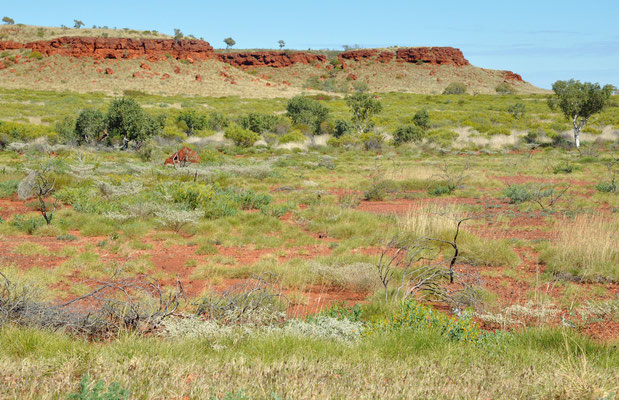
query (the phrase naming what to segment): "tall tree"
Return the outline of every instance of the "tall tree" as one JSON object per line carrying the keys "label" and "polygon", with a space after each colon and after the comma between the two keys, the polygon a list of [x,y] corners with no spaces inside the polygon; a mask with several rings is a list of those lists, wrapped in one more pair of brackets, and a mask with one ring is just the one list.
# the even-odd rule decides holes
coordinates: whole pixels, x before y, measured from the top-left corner
{"label": "tall tree", "polygon": [[352,114],[351,122],[353,127],[358,134],[364,133],[370,131],[373,126],[372,117],[382,111],[382,105],[374,96],[367,93],[356,93],[346,98],[346,102],[350,109]]}
{"label": "tall tree", "polygon": [[8,25],[10,25],[14,24],[14,20],[11,18],[6,16],[2,18],[2,22]]}
{"label": "tall tree", "polygon": [[284,48],[286,44],[284,40],[279,40],[278,42],[280,50],[281,49],[283,49]]}
{"label": "tall tree", "polygon": [[74,19],[74,27],[78,29],[82,27],[83,25],[84,27],[84,22],[83,22],[80,20]]}
{"label": "tall tree", "polygon": [[609,101],[612,93],[615,89],[613,85],[606,85],[602,88],[598,83],[582,82],[572,79],[568,81],[557,81],[551,86],[556,95],[548,99],[548,104],[551,109],[560,109],[567,118],[572,121],[574,134],[574,144],[576,148],[580,148],[580,135],[581,131],[591,116],[602,111]]}

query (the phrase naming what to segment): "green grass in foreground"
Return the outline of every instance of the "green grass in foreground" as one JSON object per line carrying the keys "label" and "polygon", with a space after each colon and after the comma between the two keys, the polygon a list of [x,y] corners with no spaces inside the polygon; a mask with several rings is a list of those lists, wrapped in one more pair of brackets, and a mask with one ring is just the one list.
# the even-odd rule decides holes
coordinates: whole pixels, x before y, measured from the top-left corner
{"label": "green grass in foreground", "polygon": [[616,349],[599,344],[566,330],[535,329],[515,334],[502,349],[488,350],[471,343],[451,341],[431,330],[400,329],[363,338],[350,344],[332,340],[314,339],[282,334],[242,335],[221,339],[166,339],[130,335],[105,343],[96,343],[73,339],[61,334],[7,326],[0,330],[0,398],[41,399],[62,398],[77,390],[81,377],[87,373],[95,381],[116,382],[131,392],[131,398],[150,399],[222,397],[226,394],[242,392],[250,398],[356,398],[566,398],[583,399],[610,398],[619,390],[616,373],[619,363]]}

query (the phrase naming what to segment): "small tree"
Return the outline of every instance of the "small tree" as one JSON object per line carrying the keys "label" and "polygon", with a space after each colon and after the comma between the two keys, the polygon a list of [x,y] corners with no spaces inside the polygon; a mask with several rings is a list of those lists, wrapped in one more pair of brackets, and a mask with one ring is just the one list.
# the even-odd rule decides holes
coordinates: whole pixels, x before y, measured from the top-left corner
{"label": "small tree", "polygon": [[2,22],[8,25],[10,25],[14,24],[14,20],[11,18],[6,16],[2,18]]}
{"label": "small tree", "polygon": [[48,225],[51,223],[56,207],[56,201],[52,205],[51,211],[46,203],[47,198],[54,192],[56,177],[55,170],[57,163],[54,159],[50,159],[41,162],[33,168],[27,176],[19,183],[18,190],[18,197],[23,200],[26,200],[33,196],[37,198],[39,202],[39,210]]}
{"label": "small tree", "polygon": [[514,118],[518,120],[522,118],[525,114],[526,108],[524,104],[519,102],[515,104],[508,107],[508,112],[510,112]]}
{"label": "small tree", "polygon": [[574,144],[576,148],[580,148],[580,141],[579,136],[582,129],[592,115],[601,112],[608,103],[611,95],[616,88],[611,85],[606,85],[602,87],[597,83],[582,82],[572,79],[568,81],[557,81],[551,86],[556,95],[548,99],[548,106],[553,110],[560,109],[566,117],[572,121],[574,133]]}
{"label": "small tree", "polygon": [[86,109],[81,111],[75,123],[75,134],[78,144],[82,144],[84,143],[89,144],[100,139],[105,132],[106,126],[106,117],[101,111],[93,109]]}
{"label": "small tree", "polygon": [[346,102],[350,109],[352,114],[351,122],[354,130],[359,134],[360,134],[370,131],[373,127],[372,117],[382,111],[382,104],[370,94],[364,93],[356,93],[347,97]]}
{"label": "small tree", "polygon": [[80,20],[75,19],[74,22],[74,28],[77,28],[78,29],[82,27],[83,25],[84,27],[84,22],[83,22]]}
{"label": "small tree", "polygon": [[176,28],[174,30],[174,39],[177,41],[182,40],[184,36],[180,29]]}
{"label": "small tree", "polygon": [[185,123],[186,127],[185,133],[188,135],[192,135],[196,130],[202,130],[206,128],[207,123],[205,115],[200,114],[194,110],[190,109],[190,110],[183,111],[179,114],[177,118],[177,122]]}
{"label": "small tree", "polygon": [[404,143],[413,142],[419,142],[423,139],[424,135],[423,129],[418,126],[414,125],[404,125],[406,126],[401,126],[396,129],[393,134],[393,141],[396,146],[398,146]]}
{"label": "small tree", "polygon": [[144,112],[135,99],[124,97],[113,100],[110,106],[106,117],[108,131],[110,138],[122,138],[123,142],[122,149],[127,149],[129,141],[134,141],[139,147],[147,138],[159,133],[162,129],[165,122],[165,118],[153,118]]}
{"label": "small tree", "polygon": [[314,133],[319,133],[321,124],[328,119],[329,113],[329,109],[316,100],[303,96],[296,96],[288,101],[286,109],[287,109],[287,116],[291,119],[294,124],[306,124],[313,128]]}
{"label": "small tree", "polygon": [[418,127],[425,131],[429,128],[429,114],[427,110],[425,109],[424,109],[417,111],[413,118],[413,123]]}
{"label": "small tree", "polygon": [[234,46],[236,43],[234,39],[230,37],[228,37],[223,40],[227,47],[226,48],[228,49]]}
{"label": "small tree", "polygon": [[286,44],[284,40],[279,40],[278,43],[280,49],[283,49],[284,48]]}

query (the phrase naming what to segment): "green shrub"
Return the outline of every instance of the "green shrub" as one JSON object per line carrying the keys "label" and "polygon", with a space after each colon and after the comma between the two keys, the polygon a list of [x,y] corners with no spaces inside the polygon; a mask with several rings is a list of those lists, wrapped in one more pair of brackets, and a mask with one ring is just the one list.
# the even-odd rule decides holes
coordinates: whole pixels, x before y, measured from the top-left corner
{"label": "green shrub", "polygon": [[351,123],[345,120],[339,119],[335,121],[334,128],[333,137],[338,138],[350,132],[352,128]]}
{"label": "green shrub", "polygon": [[206,124],[207,128],[214,131],[221,131],[225,129],[229,125],[229,121],[227,117],[223,114],[218,112],[211,112],[208,116]]}
{"label": "green shrub", "polygon": [[79,114],[75,123],[75,134],[78,144],[89,144],[98,141],[105,131],[107,126],[106,116],[101,111],[94,109],[84,109]]}
{"label": "green shrub", "polygon": [[24,232],[28,234],[32,234],[36,229],[44,224],[44,220],[41,217],[29,216],[18,214],[13,217],[11,221],[11,225],[18,229],[20,231]]}
{"label": "green shrub", "polygon": [[107,127],[110,138],[123,139],[125,142],[123,147],[126,148],[129,141],[133,141],[139,145],[148,138],[161,133],[165,125],[165,118],[160,117],[156,118],[152,117],[144,111],[136,100],[130,97],[123,97],[113,100],[106,115]]}
{"label": "green shrub", "polygon": [[266,132],[273,132],[276,126],[280,119],[279,117],[272,115],[263,114],[255,113],[250,113],[246,115],[238,118],[238,124],[243,128],[259,134]]}
{"label": "green shrub", "polygon": [[306,136],[301,133],[301,131],[295,129],[291,131],[280,136],[279,135],[278,142],[280,144],[290,143],[293,142],[300,143],[304,143],[306,139]]}
{"label": "green shrub", "polygon": [[517,120],[522,118],[525,114],[526,110],[526,106],[522,103],[516,103],[516,104],[509,106],[507,110]]}
{"label": "green shrub", "polygon": [[433,188],[428,191],[428,193],[434,196],[440,196],[444,194],[448,194],[452,192],[452,190],[446,185],[439,184]]}
{"label": "green shrub", "polygon": [[465,94],[467,90],[467,86],[463,83],[457,82],[452,82],[444,89],[443,94]]}
{"label": "green shrub", "polygon": [[413,118],[413,123],[418,127],[424,130],[424,131],[428,129],[429,129],[429,114],[427,110],[423,109],[416,112]]}
{"label": "green shrub", "polygon": [[312,128],[314,133],[318,133],[320,129],[321,124],[328,119],[329,113],[329,109],[316,100],[305,96],[295,96],[289,100],[286,107],[287,113],[286,115],[292,120],[293,124],[306,124]]}
{"label": "green shrub", "polygon": [[500,94],[512,94],[515,92],[514,91],[513,87],[506,82],[503,82],[496,86],[495,91]]}
{"label": "green shrub", "polygon": [[31,59],[40,60],[44,57],[40,52],[36,51],[32,51],[29,55],[28,57]]}
{"label": "green shrub", "polygon": [[424,130],[420,127],[415,125],[405,125],[397,128],[393,134],[393,141],[396,146],[400,145],[404,143],[413,142],[420,142],[424,138],[425,134]]}
{"label": "green shrub", "polygon": [[257,133],[250,130],[244,128],[236,124],[232,124],[225,129],[224,137],[232,140],[237,146],[244,147],[251,147],[254,143],[260,139],[260,137]]}
{"label": "green shrub", "polygon": [[596,189],[600,192],[607,193],[613,193],[617,192],[617,187],[616,183],[613,178],[613,180],[605,181],[599,183],[595,185]]}
{"label": "green shrub", "polygon": [[177,116],[176,121],[178,123],[182,123],[185,130],[184,130],[187,135],[192,135],[196,131],[205,129],[207,125],[206,116],[197,112],[192,109],[184,110]]}
{"label": "green shrub", "polygon": [[565,162],[557,164],[553,166],[553,173],[555,174],[564,173],[568,174],[573,172],[574,167],[567,161],[565,161]]}
{"label": "green shrub", "polygon": [[533,200],[534,194],[530,187],[526,185],[516,185],[510,185],[506,188],[503,191],[504,196],[508,198],[510,204],[518,204]]}
{"label": "green shrub", "polygon": [[473,321],[473,313],[468,311],[463,312],[460,317],[447,315],[430,307],[422,305],[413,300],[406,300],[401,303],[399,310],[390,317],[369,325],[366,331],[366,335],[379,334],[384,331],[404,329],[425,330],[430,330],[435,331],[453,341],[458,341],[478,343],[482,343],[487,340],[486,335],[482,329]]}
{"label": "green shrub", "polygon": [[8,197],[12,195],[17,192],[18,184],[19,186],[19,181],[17,180],[8,180],[6,181],[0,182],[0,198],[3,198]]}
{"label": "green shrub", "polygon": [[99,380],[93,387],[88,374],[85,374],[80,381],[80,387],[78,392],[69,394],[68,397],[69,400],[128,400],[130,394],[128,390],[123,388],[116,382],[114,382],[106,388],[104,380]]}

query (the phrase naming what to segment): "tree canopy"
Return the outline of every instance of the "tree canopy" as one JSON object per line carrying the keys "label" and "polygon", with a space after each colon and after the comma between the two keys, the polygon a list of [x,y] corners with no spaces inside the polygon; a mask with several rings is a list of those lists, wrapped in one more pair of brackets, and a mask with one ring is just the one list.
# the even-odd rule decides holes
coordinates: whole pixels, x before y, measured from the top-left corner
{"label": "tree canopy", "polygon": [[372,117],[382,111],[382,105],[374,96],[367,93],[356,93],[347,97],[346,102],[350,109],[352,114],[351,120],[353,128],[359,134],[367,132],[373,128]]}
{"label": "tree canopy", "polygon": [[611,95],[615,89],[613,85],[606,85],[602,88],[598,83],[582,82],[572,79],[568,81],[558,80],[551,86],[556,95],[548,99],[548,104],[551,109],[560,109],[566,117],[572,121],[574,130],[574,143],[576,147],[580,147],[580,142],[579,138],[580,132],[591,116],[602,111],[604,107],[608,104]]}

